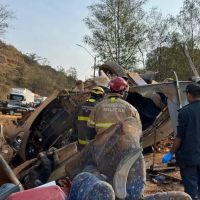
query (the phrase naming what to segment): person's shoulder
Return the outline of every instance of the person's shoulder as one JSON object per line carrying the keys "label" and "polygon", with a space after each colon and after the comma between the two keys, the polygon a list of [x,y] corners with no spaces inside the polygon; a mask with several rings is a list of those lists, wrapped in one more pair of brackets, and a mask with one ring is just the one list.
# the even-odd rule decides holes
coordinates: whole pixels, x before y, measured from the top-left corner
{"label": "person's shoulder", "polygon": [[102,104],[104,104],[109,100],[105,98],[104,98],[101,100],[96,102],[95,107],[96,108],[98,108],[102,106]]}
{"label": "person's shoulder", "polygon": [[189,110],[191,112],[195,112],[200,110],[200,100],[197,100],[193,102],[188,104],[189,105],[185,106],[185,111],[186,109],[189,113]]}
{"label": "person's shoulder", "polygon": [[200,100],[196,101],[191,103],[189,103],[181,108],[179,111],[180,112],[182,112],[190,110],[191,108],[199,106],[200,108]]}
{"label": "person's shoulder", "polygon": [[190,112],[191,108],[192,106],[193,108],[192,104],[188,103],[190,104],[188,104],[184,106],[180,109],[178,111],[180,115],[183,115],[189,112]]}
{"label": "person's shoulder", "polygon": [[128,106],[129,104],[132,105],[126,101],[125,100],[121,98],[117,98],[117,101]]}
{"label": "person's shoulder", "polygon": [[184,113],[187,109],[188,111],[188,108],[189,104],[186,105],[179,109],[178,110],[179,113]]}

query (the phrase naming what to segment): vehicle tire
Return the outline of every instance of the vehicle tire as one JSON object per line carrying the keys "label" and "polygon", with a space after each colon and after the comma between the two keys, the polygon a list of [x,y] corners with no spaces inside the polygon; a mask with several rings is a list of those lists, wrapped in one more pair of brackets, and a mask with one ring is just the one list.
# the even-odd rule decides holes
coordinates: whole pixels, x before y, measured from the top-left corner
{"label": "vehicle tire", "polygon": [[99,67],[99,70],[103,70],[105,73],[109,72],[111,74],[117,74],[115,75],[122,77],[126,77],[127,79],[127,74],[124,68],[116,63],[114,62],[107,62],[105,63]]}

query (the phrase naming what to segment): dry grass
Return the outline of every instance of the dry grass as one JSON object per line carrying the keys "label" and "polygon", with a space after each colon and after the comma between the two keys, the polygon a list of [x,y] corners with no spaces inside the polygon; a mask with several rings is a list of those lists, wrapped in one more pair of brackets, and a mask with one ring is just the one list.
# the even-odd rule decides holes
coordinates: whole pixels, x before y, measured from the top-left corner
{"label": "dry grass", "polygon": [[30,56],[23,54],[14,47],[10,45],[6,45],[6,44],[0,41],[0,78],[1,76],[0,83],[0,100],[5,99],[5,95],[7,96],[8,89],[6,92],[5,87],[9,88],[10,87],[18,87],[27,88],[34,92],[43,96],[49,96],[54,90],[58,90],[74,86],[75,81],[68,77],[64,74],[55,70],[51,66],[41,65],[36,61],[31,60]]}

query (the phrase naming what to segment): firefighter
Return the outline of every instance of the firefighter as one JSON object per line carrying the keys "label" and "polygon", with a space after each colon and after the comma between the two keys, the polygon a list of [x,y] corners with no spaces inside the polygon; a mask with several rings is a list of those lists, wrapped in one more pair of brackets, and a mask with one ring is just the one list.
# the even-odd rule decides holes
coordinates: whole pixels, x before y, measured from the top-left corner
{"label": "firefighter", "polygon": [[[73,180],[69,199],[78,200],[84,199],[99,200],[115,200],[115,192],[111,185],[114,183],[114,176],[122,162],[126,162],[126,166],[130,165],[125,158],[129,158],[133,156],[136,151],[138,154],[136,160],[132,163],[128,172],[126,183],[126,198],[122,199],[131,200],[136,200],[140,199],[144,191],[145,177],[146,177],[144,159],[142,155],[139,141],[142,131],[141,123],[138,111],[130,104],[123,100],[124,95],[128,88],[127,82],[122,77],[114,77],[109,84],[111,92],[100,102],[92,110],[88,120],[88,125],[96,131],[97,135],[96,140],[98,148],[96,149],[94,143],[87,146],[83,152],[88,155],[86,152],[95,152],[95,149],[98,153],[87,157],[95,158],[95,162],[90,160],[87,164],[92,169],[88,170],[88,166],[83,169],[83,173],[77,175]],[[108,138],[105,134],[107,129],[113,124],[117,123],[122,122],[124,130],[120,129],[120,125],[117,130],[121,133],[116,133],[114,129],[110,133]],[[129,123],[124,123],[124,121],[130,119],[133,129],[130,129]],[[97,143],[100,138],[102,139]],[[89,146],[91,149],[87,149]],[[104,149],[108,147],[108,149]]]}
{"label": "firefighter", "polygon": [[137,119],[137,124],[138,122],[141,126],[141,123],[138,111],[130,104],[124,100],[123,99],[124,96],[128,89],[128,84],[123,78],[119,77],[116,77],[110,81],[109,85],[111,90],[110,94],[106,96],[104,100],[97,104],[91,113],[89,117],[88,124],[88,126],[95,129],[97,134],[101,133],[112,125],[120,121],[122,121],[128,117],[133,117]]}
{"label": "firefighter", "polygon": [[91,111],[93,108],[97,103],[97,102],[101,101],[105,94],[104,90],[100,87],[94,87],[91,91],[91,95],[89,99],[85,102],[82,104],[78,106],[76,116],[75,124],[75,128],[76,134],[78,138],[78,145],[79,143],[80,147],[83,147],[88,144],[90,140],[94,139],[95,135],[95,130],[87,126],[88,116],[90,115]]}

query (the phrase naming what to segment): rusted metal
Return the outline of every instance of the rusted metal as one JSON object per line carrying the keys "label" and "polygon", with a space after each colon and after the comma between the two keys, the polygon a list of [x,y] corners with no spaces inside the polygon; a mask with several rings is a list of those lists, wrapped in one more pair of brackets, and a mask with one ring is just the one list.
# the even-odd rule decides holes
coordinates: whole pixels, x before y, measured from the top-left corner
{"label": "rusted metal", "polygon": [[[64,170],[65,164],[63,163],[73,155],[78,152],[76,143],[72,143],[70,144],[65,146],[59,149],[51,149],[44,153],[48,155],[55,154],[57,157],[58,161],[57,163],[58,165],[51,175],[49,179],[50,180],[55,180],[64,176],[66,174],[62,173],[66,171]],[[30,168],[37,162],[37,158],[36,158],[26,161],[17,167],[13,170],[16,176],[20,179],[26,170]]]}
{"label": "rusted metal", "polygon": [[13,156],[14,155],[13,150],[7,142],[4,136],[3,126],[5,125],[1,124],[0,125],[0,150],[1,154],[4,158],[6,161],[6,162],[10,162]]}
{"label": "rusted metal", "polygon": [[[16,142],[17,135],[18,136],[23,139],[19,149],[19,155],[26,161],[26,152],[27,144],[29,140],[30,134],[34,134],[33,129],[36,121],[44,110],[47,109],[50,104],[57,99],[60,103],[66,113],[68,113],[69,117],[64,118],[58,123],[65,123],[69,128],[73,126],[72,122],[73,112],[77,104],[82,102],[88,98],[90,93],[88,92],[78,93],[65,90],[63,91],[54,93],[51,97],[47,98],[47,100],[39,107],[24,121],[23,121],[18,125],[10,124],[5,127],[5,134],[7,138],[9,138],[11,144]],[[143,131],[143,148],[150,146],[154,144],[154,134],[157,133],[156,142],[157,142],[166,137],[173,132],[169,115],[167,108],[155,121],[157,127],[155,133],[155,125],[150,126]],[[143,95],[149,90],[157,92],[161,92],[165,95],[170,99],[172,99],[177,96],[176,86],[172,83],[164,83],[160,84],[130,87],[130,92],[136,92]],[[180,90],[182,91],[189,82],[180,82]],[[46,125],[46,132],[48,129],[48,127],[53,126],[53,120],[51,123]],[[57,138],[59,139],[61,132],[59,132]],[[182,93],[182,100],[184,97]],[[53,141],[56,141],[56,137]],[[54,124],[54,129],[56,128]],[[50,147],[52,143],[48,146]],[[51,132],[53,131],[48,131]]]}
{"label": "rusted metal", "polygon": [[[80,92],[65,90],[60,91],[53,94],[43,102],[43,104],[36,109],[31,115],[23,118],[15,124],[11,122],[5,126],[4,132],[4,136],[16,154],[17,153],[24,160],[35,157],[39,152],[47,150],[52,146],[61,147],[66,144],[58,144],[63,141],[69,142],[66,138],[62,138],[65,134],[67,138],[69,133],[73,128],[73,114],[77,105],[78,104],[85,101],[89,97],[91,88],[95,86],[95,82],[89,79],[85,85],[85,92]],[[149,85],[143,85],[137,86],[131,82],[139,84],[143,83],[139,76],[132,73],[128,73],[123,69],[117,66],[118,71],[115,72],[115,64],[111,63],[107,63],[100,67],[104,72],[109,71],[116,74],[121,73],[121,77],[125,72],[130,83],[130,88],[129,93],[136,93],[145,98],[151,99],[157,108],[161,109],[165,108],[163,112],[156,118],[152,124],[148,124],[148,127],[143,130],[143,148],[150,146],[166,137],[173,132],[174,132],[176,127],[171,125],[178,119],[170,120],[170,116],[167,107],[170,106],[163,103],[158,93],[162,93],[172,104],[178,106],[177,86],[174,82],[160,83]],[[180,92],[180,96],[184,104],[186,100],[186,97],[183,91],[189,82],[183,82],[179,82]],[[147,95],[150,93],[154,95]]]}

